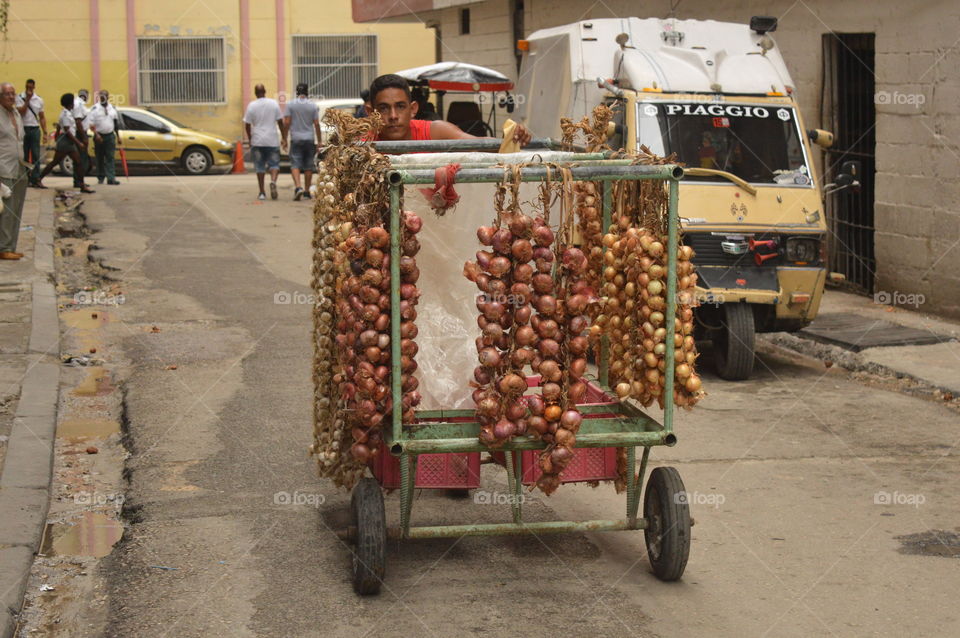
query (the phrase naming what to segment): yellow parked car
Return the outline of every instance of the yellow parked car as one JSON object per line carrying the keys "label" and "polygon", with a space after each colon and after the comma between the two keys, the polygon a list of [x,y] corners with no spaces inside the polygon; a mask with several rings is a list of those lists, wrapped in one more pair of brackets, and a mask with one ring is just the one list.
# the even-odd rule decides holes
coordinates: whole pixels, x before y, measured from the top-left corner
{"label": "yellow parked car", "polygon": [[[149,108],[139,107],[117,107],[122,122],[119,135],[129,168],[162,167],[181,169],[189,174],[205,174],[215,167],[229,168],[232,164],[235,144],[216,135],[193,129]],[[88,175],[96,172],[96,166],[93,139],[91,135],[88,150],[90,161]],[[62,173],[72,174],[72,160],[67,156],[61,162],[59,168]],[[119,147],[116,154],[117,175],[123,174]],[[47,147],[46,161],[52,160],[54,148],[52,144]]]}

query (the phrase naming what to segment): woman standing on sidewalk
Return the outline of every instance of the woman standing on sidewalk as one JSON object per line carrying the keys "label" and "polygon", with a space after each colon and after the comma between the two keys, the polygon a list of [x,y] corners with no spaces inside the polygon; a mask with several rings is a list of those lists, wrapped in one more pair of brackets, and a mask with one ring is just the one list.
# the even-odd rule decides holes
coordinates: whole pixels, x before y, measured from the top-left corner
{"label": "woman standing on sidewalk", "polygon": [[86,186],[83,180],[80,152],[81,146],[77,136],[76,120],[73,114],[74,94],[66,93],[61,96],[60,104],[63,108],[57,123],[58,131],[55,156],[45,167],[40,175],[38,183],[58,165],[63,158],[69,156],[73,163],[73,171],[74,187],[79,188],[82,193],[94,193],[95,191]]}

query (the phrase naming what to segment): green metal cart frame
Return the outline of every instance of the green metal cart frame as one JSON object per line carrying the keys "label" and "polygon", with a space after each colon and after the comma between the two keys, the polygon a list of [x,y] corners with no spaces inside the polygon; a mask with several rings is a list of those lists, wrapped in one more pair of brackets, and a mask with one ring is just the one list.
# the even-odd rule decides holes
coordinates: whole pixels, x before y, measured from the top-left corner
{"label": "green metal cart frame", "polygon": [[[382,492],[374,478],[364,478],[354,491],[352,501],[353,525],[341,535],[357,543],[354,558],[354,588],[361,594],[378,593],[384,574],[385,539],[462,537],[468,535],[545,534],[592,531],[645,530],[647,547],[654,573],[663,580],[679,580],[686,565],[692,523],[682,482],[674,468],[658,467],[651,474],[645,498],[644,517],[638,515],[642,484],[653,445],[674,446],[678,439],[673,431],[674,404],[667,400],[662,425],[629,402],[580,407],[585,416],[576,438],[576,447],[628,447],[625,518],[607,520],[524,522],[522,516],[521,450],[541,450],[547,445],[528,436],[520,436],[498,448],[505,452],[508,484],[511,491],[512,523],[429,526],[411,526],[411,518],[418,455],[490,451],[479,440],[480,422],[455,420],[475,416],[475,410],[418,410],[418,423],[403,424],[400,410],[393,410],[391,425],[384,429],[385,449],[400,459],[400,521],[397,527],[386,528]],[[603,153],[573,153],[565,163],[575,181],[602,182],[603,228],[610,227],[613,180],[665,180],[669,185],[666,317],[676,316],[678,224],[678,186],[684,170],[676,165],[641,166],[624,159],[604,159]],[[399,309],[401,240],[399,233],[403,186],[434,183],[435,169],[458,160],[452,153],[448,162],[396,166],[386,172],[390,193],[391,309]],[[498,157],[492,154],[490,163],[462,165],[457,175],[457,183],[498,183],[504,178],[504,168],[495,166]],[[458,141],[376,144],[382,152],[462,151],[465,146],[474,151],[479,141],[465,145]],[[391,311],[392,387],[393,406],[402,404],[400,360],[400,313]],[[665,397],[674,397],[674,340],[665,339]],[[608,381],[609,346],[604,336],[598,361],[599,388],[613,397]],[[547,176],[547,166],[527,165],[520,174],[523,182],[543,181]],[[592,414],[613,412],[617,417],[590,418]],[[643,447],[638,473],[635,447]],[[545,148],[556,145],[546,139]]]}

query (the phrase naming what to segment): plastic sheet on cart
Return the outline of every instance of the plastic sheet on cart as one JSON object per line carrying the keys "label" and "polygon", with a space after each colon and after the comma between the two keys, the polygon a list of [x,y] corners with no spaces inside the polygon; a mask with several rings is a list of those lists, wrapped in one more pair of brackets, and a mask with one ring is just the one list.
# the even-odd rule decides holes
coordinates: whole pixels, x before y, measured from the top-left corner
{"label": "plastic sheet on cart", "polygon": [[[416,188],[405,188],[405,207],[416,212],[423,220],[422,231],[417,235],[422,245],[416,261],[421,274],[418,283],[421,293],[417,309],[418,343],[419,349],[417,355],[419,390],[423,398],[419,409],[461,409],[473,407],[471,382],[474,368],[478,365],[475,341],[480,332],[477,322],[478,311],[476,305],[478,290],[475,283],[469,281],[462,274],[464,262],[475,260],[475,253],[484,247],[479,244],[476,234],[478,226],[491,224],[495,218],[494,202],[495,184],[456,184],[461,198],[459,204],[441,217],[434,214]],[[536,201],[536,184],[524,184],[521,190],[521,201]]]}

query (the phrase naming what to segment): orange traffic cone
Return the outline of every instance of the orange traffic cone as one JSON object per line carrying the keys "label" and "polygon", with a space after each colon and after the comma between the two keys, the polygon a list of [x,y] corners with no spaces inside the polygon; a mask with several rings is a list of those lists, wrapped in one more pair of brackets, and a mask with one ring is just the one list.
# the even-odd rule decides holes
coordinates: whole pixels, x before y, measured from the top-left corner
{"label": "orange traffic cone", "polygon": [[233,174],[240,174],[245,173],[245,168],[243,150],[243,142],[238,140],[233,157],[233,166],[231,172]]}

